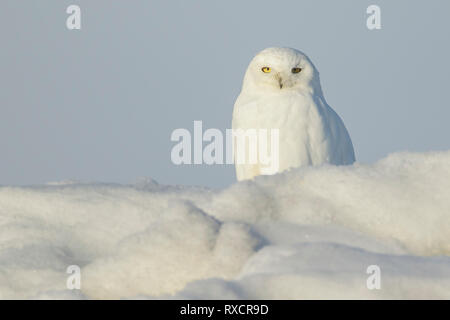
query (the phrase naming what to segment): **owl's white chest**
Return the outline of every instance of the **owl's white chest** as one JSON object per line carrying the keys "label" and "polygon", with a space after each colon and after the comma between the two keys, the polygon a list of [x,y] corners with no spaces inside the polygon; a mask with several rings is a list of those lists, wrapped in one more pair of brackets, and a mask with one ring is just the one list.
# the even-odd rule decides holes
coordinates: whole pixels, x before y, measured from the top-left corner
{"label": "owl's white chest", "polygon": [[315,165],[329,161],[329,142],[327,138],[328,134],[326,126],[326,118],[324,106],[320,104],[321,99],[315,99],[312,95],[293,92],[260,95],[256,98],[241,96],[236,102],[233,114],[233,129],[279,129],[279,153],[280,171],[293,167],[308,165]]}

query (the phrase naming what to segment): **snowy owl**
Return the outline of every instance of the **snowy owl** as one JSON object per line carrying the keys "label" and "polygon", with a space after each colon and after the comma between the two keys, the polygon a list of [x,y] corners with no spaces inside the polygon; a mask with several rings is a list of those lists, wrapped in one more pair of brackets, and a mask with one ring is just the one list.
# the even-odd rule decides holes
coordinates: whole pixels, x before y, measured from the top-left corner
{"label": "snowy owl", "polygon": [[[307,56],[298,50],[287,48],[267,48],[256,55],[250,63],[245,74],[241,92],[234,105],[232,124],[234,138],[233,149],[237,180],[249,179],[262,174],[274,174],[290,168],[328,163],[338,165],[352,164],[355,160],[353,147],[350,137],[342,120],[337,114],[326,102],[322,92],[318,71]],[[278,163],[276,169],[270,169],[267,161],[261,161],[261,146],[265,146],[266,153],[277,152]],[[235,132],[244,133],[245,146],[241,148],[237,145]],[[277,131],[277,140],[271,140],[267,133]],[[258,149],[256,159],[252,163],[250,153]],[[256,130],[263,134],[254,135],[255,141],[251,136]],[[256,149],[251,147],[251,142],[256,144]],[[267,142],[261,145],[262,138]]]}

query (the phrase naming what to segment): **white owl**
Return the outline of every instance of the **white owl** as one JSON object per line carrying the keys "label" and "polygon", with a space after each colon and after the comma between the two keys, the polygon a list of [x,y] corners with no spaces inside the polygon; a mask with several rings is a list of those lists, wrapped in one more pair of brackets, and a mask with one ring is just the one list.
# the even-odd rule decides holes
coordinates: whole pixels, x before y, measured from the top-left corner
{"label": "white owl", "polygon": [[[338,115],[326,102],[322,92],[319,77],[319,73],[308,57],[300,51],[289,48],[269,48],[262,51],[255,56],[249,65],[244,78],[241,92],[234,105],[232,124],[233,132],[239,129],[273,130],[278,129],[279,138],[278,149],[278,159],[279,163],[276,171],[272,172],[264,170],[268,165],[259,158],[256,162],[249,162],[249,145],[240,149],[234,145],[234,156],[237,179],[242,180],[249,179],[262,174],[273,174],[290,168],[328,163],[336,165],[345,165],[352,164],[355,160],[352,142],[344,124]],[[268,143],[267,150],[276,150],[268,137]],[[240,156],[246,159],[245,163],[235,161]],[[247,137],[247,143],[252,139]]]}

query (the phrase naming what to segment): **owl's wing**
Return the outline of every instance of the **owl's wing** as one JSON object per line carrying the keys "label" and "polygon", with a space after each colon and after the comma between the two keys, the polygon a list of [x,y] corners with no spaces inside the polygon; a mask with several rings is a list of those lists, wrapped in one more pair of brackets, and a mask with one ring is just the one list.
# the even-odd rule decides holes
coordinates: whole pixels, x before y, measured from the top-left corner
{"label": "owl's wing", "polygon": [[324,102],[327,108],[328,119],[332,137],[332,141],[331,145],[332,151],[332,159],[330,159],[330,162],[337,165],[349,165],[355,162],[355,157],[353,145],[349,134],[342,120],[336,112]]}

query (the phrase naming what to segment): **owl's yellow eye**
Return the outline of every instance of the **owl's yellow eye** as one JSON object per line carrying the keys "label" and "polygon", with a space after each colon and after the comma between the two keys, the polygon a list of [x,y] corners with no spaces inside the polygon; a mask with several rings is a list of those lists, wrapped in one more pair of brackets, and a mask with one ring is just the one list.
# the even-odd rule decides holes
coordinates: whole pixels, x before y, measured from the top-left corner
{"label": "owl's yellow eye", "polygon": [[300,72],[303,70],[300,68],[292,68],[291,72],[292,70],[292,74],[293,72],[295,74]]}
{"label": "owl's yellow eye", "polygon": [[263,67],[261,70],[265,73],[270,73],[271,72],[271,68],[269,67]]}

